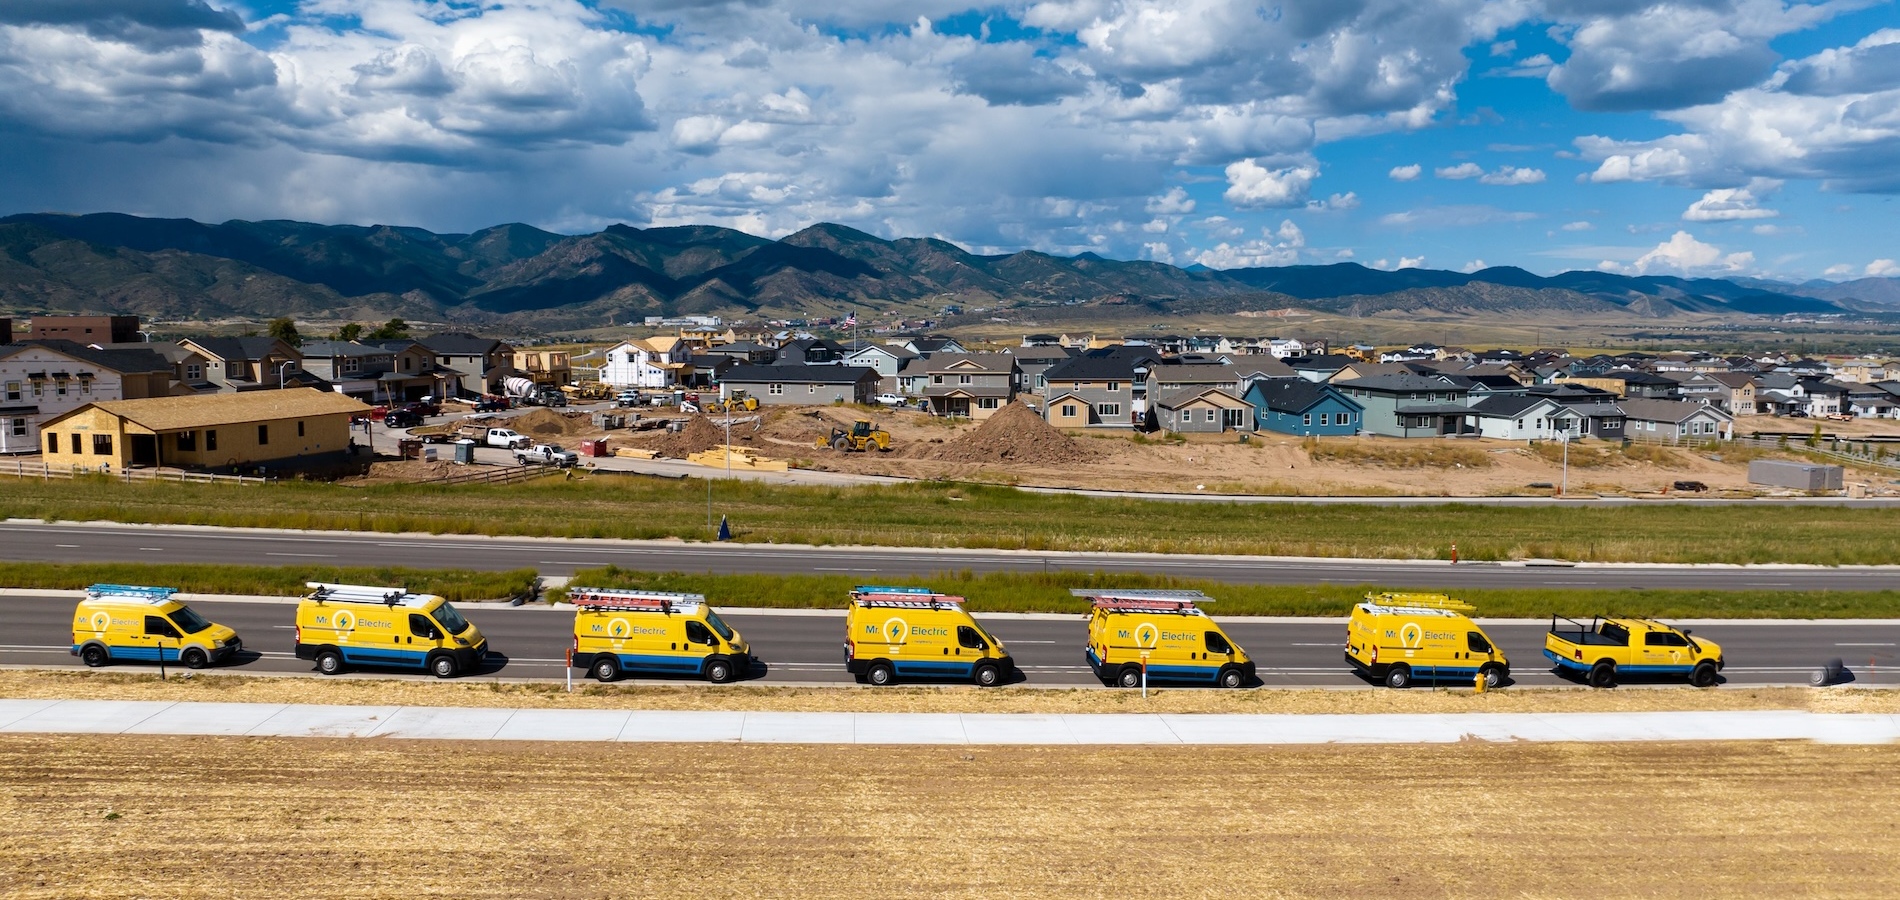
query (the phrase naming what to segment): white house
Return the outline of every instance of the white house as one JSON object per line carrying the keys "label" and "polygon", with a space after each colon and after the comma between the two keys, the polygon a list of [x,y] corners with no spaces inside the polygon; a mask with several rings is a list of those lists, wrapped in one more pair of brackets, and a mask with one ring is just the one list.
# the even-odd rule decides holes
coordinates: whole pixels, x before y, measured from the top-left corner
{"label": "white house", "polygon": [[1478,433],[1483,437],[1510,440],[1550,440],[1567,433],[1574,438],[1582,436],[1585,430],[1585,415],[1546,397],[1538,397],[1519,394],[1502,394],[1487,397],[1472,406],[1472,410],[1476,417]]}
{"label": "white house", "polygon": [[149,350],[101,350],[62,340],[0,346],[0,454],[35,453],[39,448],[39,424],[93,402],[167,396],[170,392],[172,365],[165,357]]}
{"label": "white house", "polygon": [[605,351],[605,358],[599,369],[601,383],[620,388],[663,389],[678,385],[690,371],[690,351],[676,336],[659,336],[650,338],[623,341]]}

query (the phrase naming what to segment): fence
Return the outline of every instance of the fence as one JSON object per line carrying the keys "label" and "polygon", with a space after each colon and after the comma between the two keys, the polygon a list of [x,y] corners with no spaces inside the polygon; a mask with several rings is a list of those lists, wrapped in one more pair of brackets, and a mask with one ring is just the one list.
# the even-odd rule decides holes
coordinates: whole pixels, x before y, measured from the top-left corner
{"label": "fence", "polygon": [[80,477],[107,478],[125,483],[158,481],[184,483],[262,484],[272,480],[266,477],[189,472],[177,470],[145,469],[121,469],[115,472],[81,467],[49,467],[44,462],[17,459],[7,463],[0,463],[0,476],[11,476],[18,480],[35,479],[46,481],[57,479],[70,480]]}
{"label": "fence", "polygon": [[510,484],[555,474],[559,469],[538,465],[500,466],[468,466],[463,470],[428,479],[414,482],[420,484],[454,485],[475,483],[484,484]]}
{"label": "fence", "polygon": [[1857,442],[1835,438],[1825,438],[1812,447],[1806,438],[1763,438],[1740,436],[1718,441],[1693,437],[1672,439],[1632,435],[1625,435],[1632,442],[1718,451],[1725,445],[1787,451],[1861,467],[1900,473],[1900,454],[1889,453],[1881,442]]}

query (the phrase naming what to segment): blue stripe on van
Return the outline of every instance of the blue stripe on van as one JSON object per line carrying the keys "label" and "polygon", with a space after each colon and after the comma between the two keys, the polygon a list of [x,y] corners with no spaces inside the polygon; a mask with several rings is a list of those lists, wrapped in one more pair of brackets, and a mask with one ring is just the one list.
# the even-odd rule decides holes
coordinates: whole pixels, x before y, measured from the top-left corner
{"label": "blue stripe on van", "polygon": [[[107,645],[111,659],[118,661],[143,661],[156,662],[161,660],[161,654],[164,662],[176,662],[179,658],[179,649],[170,645],[163,648],[116,645]],[[82,645],[74,645],[75,652]]]}
{"label": "blue stripe on van", "polygon": [[906,660],[893,660],[893,667],[899,675],[926,676],[967,676],[972,674],[974,663]]}
{"label": "blue stripe on van", "polygon": [[613,653],[609,652],[604,654],[615,659],[622,671],[634,673],[644,672],[673,674],[680,673],[698,674],[706,657],[700,656],[663,656]]}
{"label": "blue stripe on van", "polygon": [[426,667],[427,651],[412,651],[397,649],[393,647],[357,646],[342,645],[338,648],[346,663],[421,668]]}

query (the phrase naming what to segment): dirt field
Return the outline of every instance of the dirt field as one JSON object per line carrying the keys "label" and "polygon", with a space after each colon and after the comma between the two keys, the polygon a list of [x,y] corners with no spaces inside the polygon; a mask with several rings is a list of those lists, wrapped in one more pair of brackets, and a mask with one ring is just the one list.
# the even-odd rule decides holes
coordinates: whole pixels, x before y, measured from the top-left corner
{"label": "dirt field", "polygon": [[600,898],[710,896],[815,897],[1548,897],[1892,896],[1900,892],[1900,816],[1889,791],[1900,748],[1765,743],[1698,745],[1480,745],[1258,749],[934,748],[493,744],[207,738],[0,736],[0,894],[13,898],[441,896]]}
{"label": "dirt field", "polygon": [[1602,691],[1579,688],[1510,688],[1478,695],[1469,690],[1264,690],[1152,689],[1146,701],[1133,691],[953,687],[823,688],[641,686],[636,683],[599,684],[577,678],[575,692],[566,693],[560,684],[358,678],[261,677],[213,674],[161,682],[152,674],[0,670],[0,698],[43,698],[528,708],[977,713],[1305,713],[1582,712],[1788,709],[1843,713],[1900,713],[1900,689],[1735,688],[1700,691],[1680,686]]}

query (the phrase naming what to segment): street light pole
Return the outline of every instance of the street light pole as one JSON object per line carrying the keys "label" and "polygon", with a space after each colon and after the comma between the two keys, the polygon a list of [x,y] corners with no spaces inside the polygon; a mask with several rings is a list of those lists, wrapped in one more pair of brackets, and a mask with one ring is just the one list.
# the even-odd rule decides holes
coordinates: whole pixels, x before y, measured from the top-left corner
{"label": "street light pole", "polygon": [[287,368],[296,364],[294,360],[284,362],[279,366],[280,384],[280,390],[284,390],[286,383],[286,372]]}
{"label": "street light pole", "polygon": [[1562,447],[1562,478],[1559,496],[1564,496],[1567,492],[1569,432],[1567,426],[1560,436],[1560,443]]}

